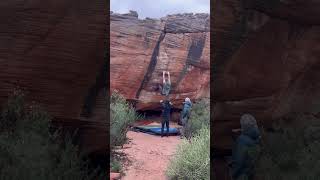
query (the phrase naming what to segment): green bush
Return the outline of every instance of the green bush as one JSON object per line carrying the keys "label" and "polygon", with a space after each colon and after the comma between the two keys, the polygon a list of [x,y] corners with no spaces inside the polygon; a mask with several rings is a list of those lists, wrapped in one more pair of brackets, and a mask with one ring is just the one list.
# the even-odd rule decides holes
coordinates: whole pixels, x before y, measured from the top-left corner
{"label": "green bush", "polygon": [[58,132],[52,133],[49,132],[49,125],[51,120],[50,116],[37,105],[35,104],[28,106],[24,103],[24,95],[19,91],[15,91],[14,95],[10,97],[7,104],[2,110],[0,120],[0,179],[5,180],[18,180],[22,179],[27,180],[43,180],[41,179],[54,180],[58,179],[65,180],[84,180],[96,178],[103,175],[89,170],[88,163],[82,160],[82,156],[79,155],[78,147],[72,144],[71,138],[62,138]]}
{"label": "green bush", "polygon": [[275,126],[275,132],[262,132],[262,153],[256,165],[256,174],[259,179],[270,179],[283,180],[290,179],[294,180],[307,179],[318,179],[320,176],[320,171],[319,167],[320,163],[320,126],[319,119],[311,120],[315,117],[307,116],[299,116],[295,121],[305,124],[303,125],[293,125],[292,121],[290,126],[284,123],[281,123]]}
{"label": "green bush", "polygon": [[210,179],[210,132],[209,127],[202,127],[198,132],[190,141],[185,139],[183,139],[181,144],[178,147],[176,154],[169,164],[167,171],[167,175],[170,179],[175,180],[182,180],[186,179],[191,180],[205,180]]}
{"label": "green bush", "polygon": [[19,90],[14,90],[13,94],[9,97],[7,104],[3,109],[1,112],[0,123],[0,132],[3,131],[10,131],[14,129],[16,124],[18,120],[22,119],[24,115],[24,108],[25,104],[24,101],[24,94]]}
{"label": "green bush", "polygon": [[208,127],[210,127],[210,103],[207,99],[203,99],[198,102],[194,104],[191,110],[191,113],[190,118],[187,122],[184,129],[183,130],[183,135],[187,138],[189,139],[190,138],[198,132],[203,126]]}
{"label": "green bush", "polygon": [[111,158],[110,164],[111,172],[118,172],[118,173],[122,172],[122,167],[120,161],[114,158]]}
{"label": "green bush", "polygon": [[114,92],[111,97],[110,112],[110,143],[111,147],[123,145],[126,141],[126,134],[128,130],[129,125],[133,122],[137,120],[139,117],[136,113],[133,107],[131,107],[124,97],[119,94],[120,93]]}

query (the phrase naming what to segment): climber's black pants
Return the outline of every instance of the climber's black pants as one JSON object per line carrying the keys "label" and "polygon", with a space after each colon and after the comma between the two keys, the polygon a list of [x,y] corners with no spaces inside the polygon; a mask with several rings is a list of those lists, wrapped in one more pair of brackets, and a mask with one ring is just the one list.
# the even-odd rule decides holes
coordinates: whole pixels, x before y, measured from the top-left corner
{"label": "climber's black pants", "polygon": [[169,117],[164,116],[163,118],[164,118],[162,122],[161,132],[161,136],[163,136],[164,126],[166,126],[167,132],[166,134],[168,135],[169,133]]}

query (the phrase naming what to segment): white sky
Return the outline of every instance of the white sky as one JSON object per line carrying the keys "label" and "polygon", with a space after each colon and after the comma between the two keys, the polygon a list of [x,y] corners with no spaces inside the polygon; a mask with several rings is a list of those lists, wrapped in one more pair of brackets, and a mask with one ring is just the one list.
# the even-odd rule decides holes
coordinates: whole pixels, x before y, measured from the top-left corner
{"label": "white sky", "polygon": [[186,13],[210,13],[210,0],[111,0],[110,5],[110,10],[117,13],[127,13],[131,10],[137,11],[140,19],[143,19],[147,17],[152,18],[158,18],[163,17],[169,14]]}

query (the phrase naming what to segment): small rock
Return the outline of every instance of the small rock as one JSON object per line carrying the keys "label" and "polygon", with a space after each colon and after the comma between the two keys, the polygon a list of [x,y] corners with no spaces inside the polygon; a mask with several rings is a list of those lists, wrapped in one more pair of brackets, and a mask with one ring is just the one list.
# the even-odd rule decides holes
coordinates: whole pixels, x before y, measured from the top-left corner
{"label": "small rock", "polygon": [[129,13],[131,16],[138,17],[138,13],[135,11],[130,10]]}
{"label": "small rock", "polygon": [[120,173],[115,173],[111,172],[110,175],[110,180],[119,180],[121,177]]}

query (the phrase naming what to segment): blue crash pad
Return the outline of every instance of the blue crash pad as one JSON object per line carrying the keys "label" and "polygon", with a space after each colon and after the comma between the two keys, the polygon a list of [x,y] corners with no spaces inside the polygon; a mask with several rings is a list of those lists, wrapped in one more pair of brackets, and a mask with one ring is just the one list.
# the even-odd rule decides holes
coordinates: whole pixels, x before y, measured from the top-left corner
{"label": "blue crash pad", "polygon": [[[155,126],[138,126],[134,127],[134,129],[139,131],[142,132],[151,134],[156,135],[161,135],[161,127]],[[179,135],[180,133],[178,129],[176,128],[169,128],[169,132],[168,135]],[[164,134],[165,134],[167,130],[165,126],[164,130]]]}

